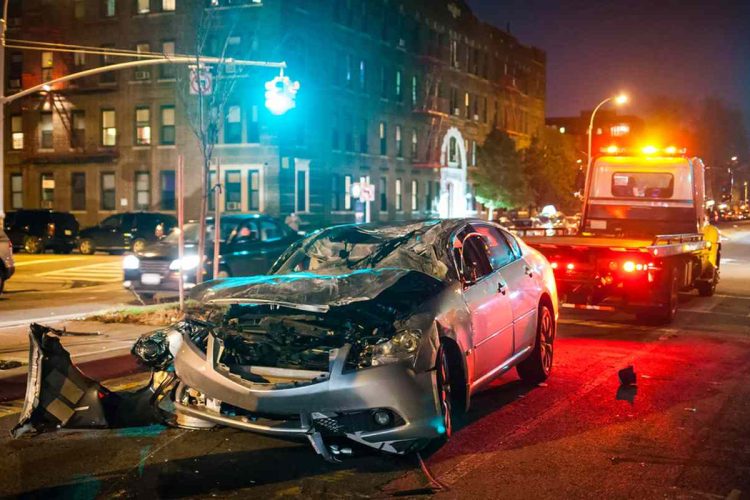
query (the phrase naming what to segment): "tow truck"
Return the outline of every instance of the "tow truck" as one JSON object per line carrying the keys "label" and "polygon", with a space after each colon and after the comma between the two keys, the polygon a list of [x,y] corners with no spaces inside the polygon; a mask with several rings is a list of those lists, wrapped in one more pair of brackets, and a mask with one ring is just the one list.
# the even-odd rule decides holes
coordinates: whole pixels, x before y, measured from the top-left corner
{"label": "tow truck", "polygon": [[581,222],[577,234],[569,235],[549,230],[518,229],[526,242],[543,253],[550,262],[554,270],[563,307],[571,308],[634,313],[639,320],[651,323],[668,324],[674,319],[678,308],[678,293],[695,289],[704,297],[713,295],[719,280],[721,248],[718,230],[708,222],[704,208],[705,194],[704,165],[699,158],[690,158],[674,147],[663,148],[645,147],[638,154],[609,147],[607,153],[593,160],[585,179]]}

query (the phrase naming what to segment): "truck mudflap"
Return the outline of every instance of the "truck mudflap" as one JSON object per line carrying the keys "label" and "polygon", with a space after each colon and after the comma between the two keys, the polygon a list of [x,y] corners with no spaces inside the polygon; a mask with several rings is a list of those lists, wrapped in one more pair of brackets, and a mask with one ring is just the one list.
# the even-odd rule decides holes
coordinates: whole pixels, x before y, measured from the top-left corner
{"label": "truck mudflap", "polygon": [[31,324],[29,334],[30,344],[29,367],[24,405],[18,423],[10,432],[13,437],[17,438],[30,431],[43,432],[64,428],[85,429],[134,427],[167,422],[169,416],[168,399],[163,397],[174,386],[175,374],[165,371],[153,371],[147,385],[136,390],[115,392],[88,377],[72,363],[70,356],[58,338],[65,332],[37,324]]}

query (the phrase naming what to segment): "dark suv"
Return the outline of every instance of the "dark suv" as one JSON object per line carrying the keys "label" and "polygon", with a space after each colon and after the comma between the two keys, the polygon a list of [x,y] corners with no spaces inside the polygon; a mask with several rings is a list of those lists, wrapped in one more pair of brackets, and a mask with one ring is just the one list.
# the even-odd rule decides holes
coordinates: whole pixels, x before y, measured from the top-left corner
{"label": "dark suv", "polygon": [[121,253],[128,250],[136,252],[140,251],[149,243],[155,242],[168,233],[177,225],[176,218],[171,215],[153,212],[129,212],[116,214],[106,218],[98,225],[81,230],[80,235],[79,249],[82,254],[92,254],[98,250],[114,253]]}
{"label": "dark suv", "polygon": [[69,253],[76,247],[79,225],[74,216],[69,213],[43,209],[35,210],[30,209],[6,213],[5,230],[15,249],[23,249],[29,253],[40,253],[50,248],[57,253]]}

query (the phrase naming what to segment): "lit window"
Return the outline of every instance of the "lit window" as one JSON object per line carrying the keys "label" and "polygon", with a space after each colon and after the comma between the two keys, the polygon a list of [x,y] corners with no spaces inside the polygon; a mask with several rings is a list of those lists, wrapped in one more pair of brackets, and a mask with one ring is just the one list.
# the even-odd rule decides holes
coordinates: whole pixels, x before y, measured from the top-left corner
{"label": "lit window", "polygon": [[101,110],[101,140],[103,146],[115,146],[117,140],[116,117],[115,110]]}
{"label": "lit window", "polygon": [[225,175],[224,196],[225,194],[225,210],[229,212],[232,211],[239,211],[242,209],[241,202],[242,195],[241,182],[241,171],[227,171]]}
{"label": "lit window", "polygon": [[74,10],[74,15],[75,19],[83,19],[85,16],[85,0],[74,0],[73,4]]}
{"label": "lit window", "polygon": [[162,11],[174,11],[176,6],[176,0],[162,0]]}
{"label": "lit window", "polygon": [[401,100],[402,96],[402,71],[400,70],[396,70],[395,79],[395,93],[397,100]]}
{"label": "lit window", "polygon": [[449,140],[449,163],[456,163],[458,160],[458,150],[457,141],[455,137],[451,137]]}
{"label": "lit window", "polygon": [[630,128],[628,124],[619,124],[615,125],[610,128],[610,132],[612,136],[622,136],[626,135],[630,132]]}
{"label": "lit window", "polygon": [[135,205],[137,210],[148,210],[150,207],[150,174],[147,172],[136,172],[135,177]]}
{"label": "lit window", "polygon": [[300,213],[304,213],[309,212],[309,186],[310,182],[309,173],[309,161],[295,160],[295,212]]}
{"label": "lit window", "polygon": [[248,183],[248,211],[260,211],[260,170],[249,170],[247,179]]}
{"label": "lit window", "polygon": [[40,180],[41,184],[41,208],[52,208],[54,203],[55,181],[53,174],[49,173],[41,174]]}
{"label": "lit window", "polygon": [[11,149],[16,150],[22,150],[24,147],[24,143],[23,122],[22,115],[11,115]]}
{"label": "lit window", "polygon": [[100,196],[100,210],[107,210],[111,211],[116,209],[116,178],[114,173],[101,173]]}
{"label": "lit window", "polygon": [[397,178],[395,182],[395,207],[397,211],[403,211],[402,200],[402,179]]}
{"label": "lit window", "polygon": [[416,106],[417,105],[418,97],[418,83],[417,76],[413,74],[411,81],[411,94],[412,106]]}
{"label": "lit window", "polygon": [[359,63],[359,86],[361,91],[365,91],[366,89],[366,64],[365,60],[360,60]]}
{"label": "lit window", "polygon": [[51,149],[54,147],[53,140],[53,114],[50,112],[43,112],[40,116],[40,149]]}
{"label": "lit window", "polygon": [[103,17],[114,17],[116,14],[116,0],[103,0]]}
{"label": "lit window", "polygon": [[477,142],[474,140],[472,140],[471,145],[471,154],[472,158],[471,165],[476,167],[477,163]]}
{"label": "lit window", "polygon": [[49,51],[45,51],[41,53],[42,82],[52,80],[52,73],[54,62],[54,57],[53,52]]}
{"label": "lit window", "polygon": [[411,180],[411,211],[414,212],[418,211],[419,195],[419,184],[417,180]]}
{"label": "lit window", "polygon": [[343,205],[344,210],[352,210],[352,198],[351,194],[352,180],[352,175],[345,175],[344,178],[344,207]]}
{"label": "lit window", "polygon": [[403,157],[403,149],[401,125],[397,125],[395,129],[396,156],[400,158]]}
{"label": "lit window", "polygon": [[150,0],[136,0],[137,4],[137,12],[138,14],[142,14],[149,13],[150,11]]}
{"label": "lit window", "polygon": [[136,137],[136,145],[151,145],[151,140],[150,113],[150,109],[146,107],[137,107],[135,113]]}
{"label": "lit window", "polygon": [[175,108],[171,105],[161,107],[161,121],[160,140],[161,144],[166,144],[168,145],[175,144],[176,135],[175,130]]}
{"label": "lit window", "polygon": [[380,122],[379,127],[380,152],[380,155],[387,155],[387,139],[386,135],[387,127],[385,122]]}
{"label": "lit window", "polygon": [[418,157],[418,133],[417,129],[413,129],[412,131],[411,144],[411,159],[415,161]]}

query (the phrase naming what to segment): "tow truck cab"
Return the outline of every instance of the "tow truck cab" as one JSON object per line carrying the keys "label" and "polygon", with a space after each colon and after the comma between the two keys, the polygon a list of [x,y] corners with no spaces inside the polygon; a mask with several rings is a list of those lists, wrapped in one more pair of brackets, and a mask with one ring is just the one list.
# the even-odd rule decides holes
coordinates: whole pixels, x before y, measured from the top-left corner
{"label": "tow truck cab", "polygon": [[579,233],[573,236],[535,236],[533,231],[525,231],[525,241],[542,252],[550,262],[554,270],[563,307],[601,310],[635,312],[638,317],[668,324],[676,314],[679,292],[696,288],[702,296],[713,295],[719,276],[720,245],[718,231],[707,223],[704,211],[704,167],[700,159],[664,154],[647,154],[640,156],[601,156],[592,163],[584,191],[582,218]]}

